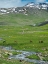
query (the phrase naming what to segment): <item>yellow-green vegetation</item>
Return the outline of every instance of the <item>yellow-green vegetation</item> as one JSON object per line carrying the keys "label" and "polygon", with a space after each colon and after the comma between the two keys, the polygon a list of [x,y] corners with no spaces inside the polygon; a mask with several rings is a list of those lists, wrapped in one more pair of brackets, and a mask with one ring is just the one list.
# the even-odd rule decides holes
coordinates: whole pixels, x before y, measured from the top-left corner
{"label": "yellow-green vegetation", "polygon": [[39,56],[34,54],[33,55],[27,56],[27,58],[32,59],[40,60]]}
{"label": "yellow-green vegetation", "polygon": [[48,61],[48,51],[46,52],[47,51],[43,52],[42,52],[41,56],[42,56],[44,61]]}
{"label": "yellow-green vegetation", "polygon": [[10,53],[14,54],[12,55],[17,55],[22,53],[20,52],[18,52],[14,51]]}
{"label": "yellow-green vegetation", "polygon": [[13,51],[6,50],[4,49],[0,49],[0,57],[7,58],[10,56],[15,55],[21,54],[21,52]]}
{"label": "yellow-green vegetation", "polygon": [[[43,51],[47,51],[48,49],[48,43],[47,45],[48,41],[48,31],[45,29],[48,29],[48,25],[44,25],[46,26],[38,27],[32,27],[28,26],[18,27],[10,26],[6,26],[2,27],[1,25],[0,30],[1,30],[0,33],[0,38],[2,38],[2,40],[0,40],[0,45],[7,46],[11,46],[15,49],[26,50],[28,50],[31,51],[29,50],[33,51],[42,52],[40,51],[44,52]],[[40,40],[44,41],[42,42],[44,43],[39,43]],[[3,43],[4,40],[7,41]],[[29,41],[32,40],[32,42]],[[5,29],[6,29],[6,30],[5,31]],[[44,49],[45,47],[45,50]],[[47,50],[46,49],[47,47]]]}
{"label": "yellow-green vegetation", "polygon": [[48,56],[47,56],[43,58],[44,61],[48,61]]}
{"label": "yellow-green vegetation", "polygon": [[3,64],[10,64],[8,63],[13,64],[35,64],[33,63],[27,62],[22,60],[20,63],[20,60],[10,59],[8,58],[10,55],[19,54],[19,52],[14,52],[1,49],[0,50],[0,63]]}
{"label": "yellow-green vegetation", "polygon": [[[0,46],[12,46],[14,49],[19,50],[25,50],[29,51],[42,52],[46,51],[47,53],[48,49],[48,24],[47,24],[43,26],[38,27],[36,26],[34,27],[29,25],[37,24],[44,21],[48,19],[48,12],[44,11],[43,11],[39,14],[41,15],[32,14],[34,15],[31,14],[30,16],[30,14],[26,16],[27,15],[21,14],[16,14],[12,13],[3,15],[0,15]],[[44,42],[43,43],[39,43],[40,40]],[[1,62],[0,60],[1,64],[2,64],[2,61],[0,58]],[[3,59],[3,62],[7,62],[8,61],[4,61]],[[19,63],[21,62],[17,63],[15,64],[21,64]],[[12,53],[15,54],[17,53]],[[12,64],[14,63],[9,63]],[[26,64],[28,64],[27,62]]]}
{"label": "yellow-green vegetation", "polygon": [[31,63],[24,61],[20,62],[19,60],[13,60],[15,59],[10,60],[6,59],[8,60],[0,58],[0,63],[3,64],[33,64],[35,63]]}

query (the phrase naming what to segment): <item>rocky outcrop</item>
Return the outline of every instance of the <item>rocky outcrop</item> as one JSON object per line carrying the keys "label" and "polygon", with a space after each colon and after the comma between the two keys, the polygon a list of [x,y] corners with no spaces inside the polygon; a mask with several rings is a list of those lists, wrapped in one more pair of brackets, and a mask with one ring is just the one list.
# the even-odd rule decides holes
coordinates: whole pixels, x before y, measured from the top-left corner
{"label": "rocky outcrop", "polygon": [[42,26],[48,24],[48,21],[44,21],[46,22],[42,22],[38,24],[38,26]]}
{"label": "rocky outcrop", "polygon": [[43,3],[35,4],[34,2],[30,2],[32,3],[29,3],[22,7],[18,7],[6,8],[0,8],[0,14],[6,14],[14,12],[15,13],[27,13],[25,12],[29,10],[26,10],[30,8],[31,12],[32,10],[33,9],[41,9],[45,10],[43,9],[48,10],[48,3]]}

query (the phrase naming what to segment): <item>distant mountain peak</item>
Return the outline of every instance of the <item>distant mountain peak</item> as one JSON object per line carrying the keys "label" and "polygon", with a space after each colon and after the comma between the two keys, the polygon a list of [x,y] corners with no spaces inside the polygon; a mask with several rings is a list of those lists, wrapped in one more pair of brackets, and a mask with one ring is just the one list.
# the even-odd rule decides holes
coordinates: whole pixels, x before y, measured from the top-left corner
{"label": "distant mountain peak", "polygon": [[30,2],[24,6],[28,7],[34,7],[35,3],[33,2]]}
{"label": "distant mountain peak", "polygon": [[35,10],[35,11],[39,9],[47,10],[48,12],[48,3],[42,3],[36,4],[33,2],[29,2],[29,3],[22,7],[18,7],[6,8],[0,8],[0,14],[5,14],[14,12],[17,13],[22,13],[26,14],[26,10],[27,12],[29,9],[30,13],[34,8]]}
{"label": "distant mountain peak", "polygon": [[25,7],[29,7],[33,8],[31,7],[41,9],[42,8],[43,9],[47,9],[48,5],[48,3],[42,3],[36,4],[33,2],[31,2],[27,4],[26,3]]}

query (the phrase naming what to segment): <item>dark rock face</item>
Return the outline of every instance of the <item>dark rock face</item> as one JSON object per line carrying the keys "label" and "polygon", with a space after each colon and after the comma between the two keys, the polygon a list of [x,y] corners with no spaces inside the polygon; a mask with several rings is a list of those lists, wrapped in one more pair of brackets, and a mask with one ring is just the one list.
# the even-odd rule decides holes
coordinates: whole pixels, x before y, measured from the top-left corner
{"label": "dark rock face", "polygon": [[42,22],[38,24],[38,26],[42,26],[48,24],[48,21],[44,21],[46,22]]}

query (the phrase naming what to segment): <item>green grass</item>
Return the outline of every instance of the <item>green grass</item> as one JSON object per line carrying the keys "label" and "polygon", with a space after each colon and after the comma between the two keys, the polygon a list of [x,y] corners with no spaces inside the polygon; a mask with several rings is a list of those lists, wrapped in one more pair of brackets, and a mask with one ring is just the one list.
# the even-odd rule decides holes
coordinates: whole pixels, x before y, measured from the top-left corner
{"label": "green grass", "polygon": [[[0,40],[0,46],[4,45],[3,46],[12,46],[13,48],[17,50],[27,50],[27,51],[44,52],[45,51],[47,52],[46,47],[48,49],[48,24],[43,26],[40,26],[40,27],[33,27],[29,25],[31,25],[36,23],[39,23],[45,21],[46,19],[48,19],[48,13],[47,12],[43,11],[44,12],[44,14],[41,12],[42,15],[42,18],[41,15],[38,16],[38,15],[35,14],[35,15],[33,14],[33,15],[31,15],[30,14],[28,16],[26,16],[22,14],[14,14],[13,12],[12,14],[5,14],[5,15],[0,15],[0,38],[2,38],[2,40]],[[40,40],[43,40],[43,43],[39,43]],[[3,43],[4,40],[7,41]],[[32,42],[29,41],[32,40]],[[45,50],[43,50],[45,48]],[[0,59],[0,60],[2,60]],[[1,23],[2,22],[2,23]],[[2,61],[1,61],[2,62]],[[19,63],[18,64],[19,64]]]}
{"label": "green grass", "polygon": [[40,58],[36,55],[29,55],[31,56],[27,56],[27,58],[32,59],[40,60]]}
{"label": "green grass", "polygon": [[21,54],[21,52],[17,52],[13,51],[12,54],[15,55]]}
{"label": "green grass", "polygon": [[48,56],[46,57],[43,58],[44,61],[48,61]]}
{"label": "green grass", "polygon": [[[23,49],[27,50],[36,50],[39,51],[37,50],[41,51],[40,50],[44,51],[41,49],[45,47],[46,48],[48,44],[47,45],[48,41],[48,31],[46,30],[45,31],[43,27],[33,27],[28,26],[21,28],[23,27],[19,27],[9,26],[5,27],[7,28],[3,27],[3,29],[1,26],[0,30],[1,28],[0,35],[1,38],[6,40],[6,42],[4,44],[2,39],[0,42],[0,45],[10,45],[14,47],[16,49],[20,49],[25,50]],[[39,43],[39,40],[43,40],[43,43]],[[45,26],[47,30],[47,27],[45,25],[44,28]],[[32,40],[31,44],[30,41],[30,40]],[[24,29],[24,33],[23,31]],[[5,29],[6,29],[6,30],[5,31]],[[40,29],[40,30],[39,31],[39,29]],[[43,30],[42,31],[42,29],[43,29]],[[16,41],[16,42],[15,43],[15,41]],[[36,49],[34,49],[34,48],[35,48]]]}
{"label": "green grass", "polygon": [[20,62],[19,60],[13,60],[15,59],[9,60],[8,60],[0,58],[0,63],[3,64],[33,64],[35,63],[31,63],[24,61]]}

